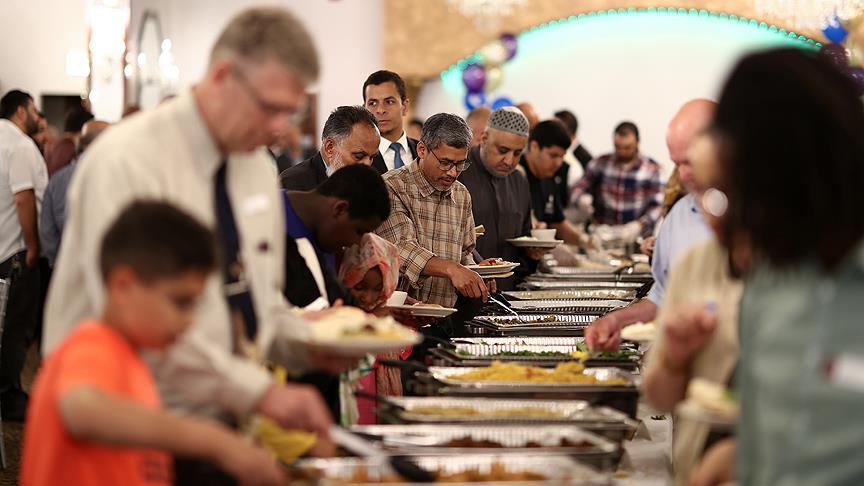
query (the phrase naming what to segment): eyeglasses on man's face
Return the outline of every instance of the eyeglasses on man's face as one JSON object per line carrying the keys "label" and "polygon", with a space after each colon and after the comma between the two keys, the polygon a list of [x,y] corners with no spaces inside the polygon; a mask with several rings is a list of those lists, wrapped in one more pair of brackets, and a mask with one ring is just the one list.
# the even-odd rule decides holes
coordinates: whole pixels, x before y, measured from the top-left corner
{"label": "eyeglasses on man's face", "polygon": [[445,172],[448,172],[454,168],[456,168],[457,172],[462,172],[466,170],[471,164],[470,160],[465,159],[457,161],[454,161],[446,159],[443,160],[437,156],[431,148],[429,151],[437,160],[439,169]]}
{"label": "eyeglasses on man's face", "polygon": [[246,74],[240,69],[234,68],[231,72],[262,113],[269,117],[278,116],[286,116],[289,124],[297,125],[301,123],[305,120],[307,113],[303,107],[289,106],[282,105],[268,101],[259,93],[251,83]]}

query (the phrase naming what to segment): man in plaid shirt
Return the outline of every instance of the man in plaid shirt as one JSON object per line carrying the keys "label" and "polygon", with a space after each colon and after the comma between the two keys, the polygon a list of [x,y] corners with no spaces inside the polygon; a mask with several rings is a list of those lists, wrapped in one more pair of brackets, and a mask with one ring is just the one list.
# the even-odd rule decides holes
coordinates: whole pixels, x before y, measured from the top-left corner
{"label": "man in plaid shirt", "polygon": [[585,194],[593,196],[594,218],[596,223],[614,225],[624,225],[635,221],[641,234],[650,233],[659,215],[662,206],[663,190],[659,164],[651,158],[639,153],[639,132],[637,126],[631,122],[623,122],[616,127],[614,134],[615,153],[604,155],[590,162],[583,177],[577,183],[571,191],[571,201],[575,203]]}
{"label": "man in plaid shirt", "polygon": [[[407,291],[412,298],[451,308],[457,300],[457,292],[466,297],[488,299],[489,289],[481,277],[465,266],[476,264],[472,254],[476,241],[470,193],[456,178],[470,165],[467,155],[472,136],[471,131],[463,119],[454,115],[443,113],[431,116],[425,123],[417,148],[418,158],[416,162],[386,173],[384,179],[390,193],[391,211],[389,218],[378,228],[377,233],[397,246],[400,251],[401,261],[399,289]],[[489,286],[495,288],[491,280]]]}

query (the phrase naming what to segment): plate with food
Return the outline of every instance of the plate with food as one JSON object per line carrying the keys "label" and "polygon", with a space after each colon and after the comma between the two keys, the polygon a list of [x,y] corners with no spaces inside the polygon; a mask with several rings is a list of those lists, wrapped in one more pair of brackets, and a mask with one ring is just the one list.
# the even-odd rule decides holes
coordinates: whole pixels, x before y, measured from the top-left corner
{"label": "plate with food", "polygon": [[467,268],[476,272],[482,276],[503,274],[508,273],[519,266],[519,263],[509,262],[500,258],[491,258],[474,265],[468,265]]}
{"label": "plate with food", "polygon": [[656,338],[657,327],[653,322],[645,323],[640,322],[628,326],[621,330],[621,338],[625,340],[636,342],[651,342]]}
{"label": "plate with food", "polygon": [[412,316],[421,317],[434,317],[441,318],[446,317],[456,312],[458,309],[445,307],[436,304],[426,303],[418,303],[411,305],[394,305],[388,306],[389,308],[401,310],[409,312]]}
{"label": "plate with food", "polygon": [[318,348],[341,356],[360,357],[366,355],[398,350],[422,342],[422,336],[408,328],[399,324],[391,317],[378,318],[354,307],[339,307],[327,313],[319,319],[312,322],[312,330],[310,344]]}
{"label": "plate with food", "polygon": [[523,236],[521,237],[508,239],[505,241],[518,248],[545,248],[549,249],[557,247],[564,243],[564,240],[550,239],[544,239],[542,240],[532,236]]}

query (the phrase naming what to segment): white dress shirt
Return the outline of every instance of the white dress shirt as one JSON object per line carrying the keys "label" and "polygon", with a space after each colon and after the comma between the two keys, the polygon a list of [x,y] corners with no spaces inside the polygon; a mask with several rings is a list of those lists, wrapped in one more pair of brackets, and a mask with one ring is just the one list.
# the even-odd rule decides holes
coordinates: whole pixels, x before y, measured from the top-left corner
{"label": "white dress shirt", "polygon": [[[207,226],[215,229],[214,176],[224,157],[219,151],[202,119],[191,91],[139,116],[133,117],[107,130],[88,150],[87,158],[80,162],[68,193],[68,218],[47,302],[43,351],[47,356],[83,318],[100,315],[105,299],[99,268],[98,250],[105,231],[122,209],[135,199],[155,199],[170,202],[200,219]],[[287,307],[281,293],[284,276],[285,227],[278,178],[269,155],[263,150],[227,156],[227,187],[241,240],[241,255],[252,292],[258,320],[257,348],[268,357],[294,367],[308,356],[296,340],[308,335],[308,325]],[[208,415],[229,411],[241,415],[249,412],[272,381],[268,373],[254,360],[233,354],[234,340],[223,290],[221,272],[215,272],[209,277],[194,323],[175,345],[151,360],[165,406]],[[285,362],[286,354],[299,361]]]}
{"label": "white dress shirt", "polygon": [[36,145],[31,138],[21,131],[19,127],[7,119],[0,119],[0,262],[25,249],[26,245],[16,209],[15,194],[27,190],[34,190],[37,208],[37,213],[41,211],[41,207],[48,178],[46,165]]}
{"label": "white dress shirt", "polygon": [[[390,146],[393,142],[390,141],[382,136],[379,145],[379,149],[388,171],[394,169],[395,151]],[[401,145],[401,155],[402,161],[405,166],[409,165],[413,161],[411,153],[409,149],[407,134],[404,130],[401,137],[398,141]]]}

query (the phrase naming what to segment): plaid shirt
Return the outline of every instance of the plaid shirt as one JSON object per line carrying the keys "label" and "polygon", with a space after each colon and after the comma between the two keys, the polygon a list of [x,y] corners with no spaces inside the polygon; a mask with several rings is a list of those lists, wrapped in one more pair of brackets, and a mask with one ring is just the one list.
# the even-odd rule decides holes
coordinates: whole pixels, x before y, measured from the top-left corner
{"label": "plaid shirt", "polygon": [[452,308],[457,298],[455,289],[448,278],[422,276],[421,272],[433,257],[459,262],[464,265],[476,264],[471,254],[475,246],[474,222],[470,195],[464,185],[457,181],[447,192],[438,191],[427,181],[420,170],[419,163],[416,162],[385,174],[384,179],[390,193],[391,215],[377,230],[377,234],[393,243],[399,248],[401,260],[399,289],[406,291],[415,299]]}
{"label": "plaid shirt", "polygon": [[571,191],[571,202],[577,199],[583,194],[593,194],[595,210],[594,220],[600,224],[621,225],[638,219],[642,224],[644,232],[649,232],[659,217],[663,199],[663,185],[661,181],[660,168],[656,161],[640,154],[635,164],[626,168],[619,164],[613,154],[607,154],[590,162],[584,174]]}

